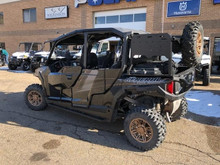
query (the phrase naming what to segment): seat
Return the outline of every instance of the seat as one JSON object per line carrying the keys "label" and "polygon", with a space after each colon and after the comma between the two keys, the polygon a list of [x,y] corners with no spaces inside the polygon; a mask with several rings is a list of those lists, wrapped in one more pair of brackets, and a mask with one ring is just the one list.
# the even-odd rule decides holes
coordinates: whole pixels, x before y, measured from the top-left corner
{"label": "seat", "polygon": [[[96,68],[98,65],[98,59],[95,53],[89,53],[88,57],[87,58],[87,68],[89,69]],[[80,66],[83,67],[83,63],[84,55],[83,53],[80,60]]]}
{"label": "seat", "polygon": [[88,55],[87,62],[87,68],[89,69],[96,68],[98,65],[98,59],[95,53],[91,53]]}
{"label": "seat", "polygon": [[114,53],[112,52],[107,51],[106,53],[107,53],[105,58],[104,59],[103,63],[102,64],[102,68],[108,68],[112,66],[114,62]]}

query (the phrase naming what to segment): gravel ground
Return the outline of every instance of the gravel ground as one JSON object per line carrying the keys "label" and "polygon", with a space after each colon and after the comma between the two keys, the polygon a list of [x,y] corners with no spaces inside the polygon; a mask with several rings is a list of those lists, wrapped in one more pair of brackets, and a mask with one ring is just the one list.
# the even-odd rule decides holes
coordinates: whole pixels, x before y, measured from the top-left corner
{"label": "gravel ground", "polygon": [[[103,164],[108,165],[116,164],[120,165],[124,164],[128,165],[133,164],[143,165],[150,164],[180,164],[195,165],[220,164],[220,127],[214,126],[201,120],[195,121],[184,119],[171,123],[167,123],[167,135],[163,144],[158,148],[148,152],[142,152],[129,145],[123,132],[123,122],[119,121],[112,123],[102,123],[72,114],[72,113],[48,107],[46,111],[36,112],[29,110],[24,103],[23,97],[23,93],[26,87],[33,83],[39,83],[39,80],[30,73],[16,73],[5,70],[0,70],[0,149],[0,164],[5,165],[48,164],[63,164],[61,165],[78,164]],[[200,86],[198,82],[195,87],[194,90],[208,90],[220,95],[220,76],[213,76],[211,85],[207,87]]]}

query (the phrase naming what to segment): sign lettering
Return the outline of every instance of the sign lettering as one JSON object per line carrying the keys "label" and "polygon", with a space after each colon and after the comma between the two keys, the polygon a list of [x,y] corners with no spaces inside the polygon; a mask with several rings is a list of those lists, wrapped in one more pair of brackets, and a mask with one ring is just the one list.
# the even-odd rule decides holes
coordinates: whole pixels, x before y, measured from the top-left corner
{"label": "sign lettering", "polygon": [[[98,6],[104,4],[111,4],[120,3],[120,0],[75,0],[75,6],[76,8],[80,6],[79,5],[87,3],[91,6]],[[126,0],[126,2],[134,2],[137,0]]]}
{"label": "sign lettering", "polygon": [[61,6],[57,7],[45,8],[45,19],[49,19],[60,18],[67,18],[68,16],[68,6]]}
{"label": "sign lettering", "polygon": [[220,4],[220,0],[213,0],[213,3],[216,4]]}
{"label": "sign lettering", "polygon": [[200,13],[200,8],[201,0],[185,0],[183,1],[178,1],[172,2],[168,2],[167,13],[167,17],[171,17],[184,16],[195,15],[199,15]]}

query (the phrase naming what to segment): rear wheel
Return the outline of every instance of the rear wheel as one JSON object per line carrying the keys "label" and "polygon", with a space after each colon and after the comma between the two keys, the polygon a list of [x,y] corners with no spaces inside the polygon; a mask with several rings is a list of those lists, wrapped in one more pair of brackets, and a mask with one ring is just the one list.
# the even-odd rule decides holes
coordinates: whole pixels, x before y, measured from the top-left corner
{"label": "rear wheel", "polygon": [[181,39],[181,43],[182,59],[183,64],[184,64],[191,67],[191,66],[195,66],[201,62],[201,57],[202,59],[204,40],[203,42],[204,35],[203,26],[197,21],[193,21],[195,22],[190,22],[186,25],[185,25]]}
{"label": "rear wheel", "polygon": [[24,71],[26,71],[30,69],[30,63],[26,61],[24,61],[21,66]]}
{"label": "rear wheel", "polygon": [[203,84],[204,86],[208,86],[210,83],[210,69],[209,68],[205,68],[203,71]]}
{"label": "rear wheel", "polygon": [[47,106],[47,105],[44,92],[42,86],[38,84],[33,84],[29,86],[28,86],[25,91],[24,94],[24,99],[26,104],[29,108],[33,110],[38,111],[44,110]]}
{"label": "rear wheel", "polygon": [[162,117],[156,110],[152,109],[146,109],[142,107],[134,107],[127,115],[124,122],[124,128],[125,134],[129,142],[134,146],[139,149],[144,151],[153,149],[154,148],[159,146],[163,141],[165,139],[166,129],[165,123]]}
{"label": "rear wheel", "polygon": [[183,117],[187,114],[188,110],[188,105],[187,101],[185,97],[182,98],[179,108],[170,116],[171,123],[172,122],[178,120],[182,117]]}

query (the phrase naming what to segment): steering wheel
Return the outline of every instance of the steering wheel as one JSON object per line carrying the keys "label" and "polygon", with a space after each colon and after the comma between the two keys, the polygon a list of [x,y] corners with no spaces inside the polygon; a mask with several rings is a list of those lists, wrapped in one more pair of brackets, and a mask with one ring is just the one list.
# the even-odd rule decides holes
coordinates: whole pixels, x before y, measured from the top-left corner
{"label": "steering wheel", "polygon": [[55,70],[55,71],[59,71],[61,68],[65,66],[62,60],[58,60],[60,61],[57,61],[52,64],[52,68],[56,69]]}

